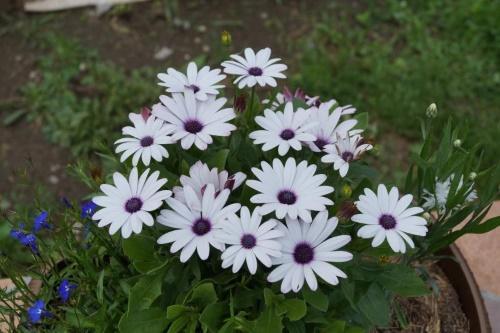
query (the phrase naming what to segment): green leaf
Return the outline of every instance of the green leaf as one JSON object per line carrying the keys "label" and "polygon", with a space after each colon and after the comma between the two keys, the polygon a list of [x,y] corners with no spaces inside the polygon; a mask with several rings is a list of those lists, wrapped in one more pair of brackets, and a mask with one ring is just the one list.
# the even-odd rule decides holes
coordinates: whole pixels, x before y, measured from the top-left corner
{"label": "green leaf", "polygon": [[383,287],[403,297],[414,297],[426,295],[430,293],[428,286],[425,283],[417,274],[413,268],[403,265],[388,265],[385,270],[378,275],[377,280]]}
{"label": "green leaf", "polygon": [[162,333],[167,326],[168,322],[166,315],[164,311],[158,308],[151,308],[144,310],[131,312],[124,315],[121,319],[119,323],[119,331],[122,333],[141,333],[145,332],[145,330],[149,333]]}
{"label": "green leaf", "polygon": [[307,311],[307,307],[305,301],[300,299],[287,299],[282,302],[282,304],[286,309],[286,314],[290,321],[296,321],[301,319],[306,315]]}
{"label": "green leaf", "polygon": [[[189,316],[182,316],[178,318],[169,326],[168,333],[174,333],[181,332],[181,330],[183,330],[185,326],[187,326],[191,319]],[[186,330],[182,331],[185,332]]]}
{"label": "green leaf", "polygon": [[328,333],[326,332],[331,332],[340,333],[344,332],[346,326],[346,322],[342,320],[331,320],[333,321],[329,324],[327,326],[325,329],[321,330],[321,332]]}
{"label": "green leaf", "polygon": [[384,326],[388,325],[390,317],[390,308],[389,303],[383,291],[379,285],[375,283],[372,283],[364,295],[361,296],[357,304],[357,306],[370,322],[377,326]]}
{"label": "green leaf", "polygon": [[3,121],[3,125],[8,126],[12,125],[18,121],[22,119],[21,118],[27,114],[27,110],[23,109],[21,109],[13,112],[6,116]]}
{"label": "green leaf", "polygon": [[131,313],[131,312],[146,309],[151,306],[156,299],[161,295],[162,289],[162,284],[164,276],[164,270],[163,270],[153,275],[145,275],[131,288],[128,303],[128,312]]}
{"label": "green leaf", "polygon": [[175,304],[167,307],[167,319],[169,320],[173,320],[179,317],[184,313],[187,312],[192,311],[192,308],[187,306]]}
{"label": "green leaf", "polygon": [[474,225],[472,226],[468,226],[465,228],[467,233],[471,233],[480,234],[489,232],[500,226],[500,216],[498,216],[487,220],[479,224]]}
{"label": "green leaf", "polygon": [[275,313],[273,307],[266,307],[264,311],[261,314],[256,321],[255,326],[255,332],[264,333],[277,333],[282,332],[283,328],[282,322],[282,318]]}
{"label": "green leaf", "polygon": [[362,129],[366,129],[368,126],[369,120],[369,116],[367,112],[357,113],[354,117],[352,117],[358,121],[358,125],[357,123],[356,128]]}
{"label": "green leaf", "polygon": [[285,322],[286,332],[291,333],[306,333],[306,329],[304,321],[296,321],[292,322]]}
{"label": "green leaf", "polygon": [[201,284],[194,288],[191,298],[191,302],[196,304],[203,308],[210,304],[217,302],[218,298],[213,284],[214,283],[208,282]]}
{"label": "green leaf", "polygon": [[97,288],[96,289],[96,293],[97,299],[100,304],[103,304],[103,300],[104,284],[104,275],[105,271],[103,269],[100,273],[98,280]]}
{"label": "green leaf", "polygon": [[133,261],[138,260],[150,260],[152,253],[154,253],[154,245],[155,243],[153,239],[149,237],[138,235],[134,235],[127,239],[122,239],[122,247],[125,254]]}
{"label": "green leaf", "polygon": [[223,320],[229,312],[228,305],[226,302],[221,302],[210,304],[204,309],[199,318],[199,321],[204,325],[211,331],[216,331],[220,327],[223,322]]}
{"label": "green leaf", "polygon": [[328,297],[318,289],[316,291],[312,291],[308,288],[304,288],[302,292],[305,301],[312,306],[321,311],[325,312],[328,310],[329,302]]}
{"label": "green leaf", "polygon": [[224,170],[229,152],[229,149],[221,149],[216,153],[211,155],[207,158],[206,163],[211,167],[215,167],[219,169],[217,170]]}

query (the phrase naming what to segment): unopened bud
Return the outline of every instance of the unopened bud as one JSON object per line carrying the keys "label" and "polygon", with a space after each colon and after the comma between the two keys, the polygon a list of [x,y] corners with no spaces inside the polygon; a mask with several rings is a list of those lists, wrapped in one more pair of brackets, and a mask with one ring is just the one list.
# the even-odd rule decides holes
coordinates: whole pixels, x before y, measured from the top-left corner
{"label": "unopened bud", "polygon": [[224,46],[230,46],[232,42],[232,39],[231,34],[227,31],[223,31],[221,35],[221,41]]}
{"label": "unopened bud", "polygon": [[471,172],[469,175],[469,180],[473,181],[477,177],[477,173],[475,172]]}
{"label": "unopened bud", "polygon": [[352,194],[352,189],[348,184],[344,184],[341,189],[341,195],[346,198],[350,198]]}
{"label": "unopened bud", "polygon": [[245,94],[241,94],[237,96],[235,96],[234,100],[234,104],[233,106],[236,112],[244,112],[246,108],[246,96]]}
{"label": "unopened bud", "polygon": [[431,213],[425,212],[424,211],[423,218],[426,219],[424,220],[431,221],[431,217],[432,218],[430,214]]}
{"label": "unopened bud", "polygon": [[234,190],[233,189],[235,184],[235,180],[234,176],[230,176],[226,181],[224,185],[224,189]]}
{"label": "unopened bud", "polygon": [[431,103],[426,110],[426,116],[429,118],[436,118],[437,114],[438,111],[437,106],[435,103]]}
{"label": "unopened bud", "polygon": [[460,139],[456,139],[453,143],[454,147],[458,148],[459,147],[462,145],[462,141]]}
{"label": "unopened bud", "polygon": [[147,107],[143,107],[141,110],[141,115],[145,122],[149,119],[148,118],[152,115],[151,109]]}

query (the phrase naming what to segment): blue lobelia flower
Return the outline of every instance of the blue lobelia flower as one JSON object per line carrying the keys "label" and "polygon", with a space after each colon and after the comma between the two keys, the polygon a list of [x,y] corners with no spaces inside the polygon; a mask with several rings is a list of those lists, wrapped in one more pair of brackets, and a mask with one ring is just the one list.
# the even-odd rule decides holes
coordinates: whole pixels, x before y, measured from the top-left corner
{"label": "blue lobelia flower", "polygon": [[27,312],[29,321],[34,324],[39,323],[41,322],[43,318],[50,317],[53,315],[50,312],[45,309],[45,302],[42,300],[37,300],[32,306],[28,308]]}
{"label": "blue lobelia flower", "polygon": [[39,255],[39,253],[36,236],[34,234],[30,233],[29,234],[23,233],[23,236],[19,239],[20,243],[31,250],[33,254]]}
{"label": "blue lobelia flower", "polygon": [[82,203],[81,204],[81,218],[91,218],[95,212],[98,206],[92,201],[90,200]]}
{"label": "blue lobelia flower", "polygon": [[23,230],[24,228],[24,224],[20,224],[18,229],[12,229],[10,232],[10,237],[19,241],[26,235]]}
{"label": "blue lobelia flower", "polygon": [[47,222],[48,214],[46,211],[42,211],[39,215],[35,217],[33,228],[33,230],[35,233],[40,231],[43,228],[47,229],[51,229],[53,227]]}
{"label": "blue lobelia flower", "polygon": [[58,290],[58,294],[60,298],[61,298],[63,302],[67,302],[76,288],[77,288],[77,285],[75,284],[70,283],[67,279],[64,279],[60,284]]}

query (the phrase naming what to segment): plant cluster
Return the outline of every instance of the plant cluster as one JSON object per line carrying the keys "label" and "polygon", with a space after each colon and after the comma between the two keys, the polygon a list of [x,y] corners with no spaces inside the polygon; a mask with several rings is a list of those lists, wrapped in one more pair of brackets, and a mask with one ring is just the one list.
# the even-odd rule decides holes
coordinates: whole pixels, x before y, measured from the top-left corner
{"label": "plant cluster", "polygon": [[[409,169],[404,189],[375,183],[373,169],[362,159],[374,146],[364,135],[367,118],[350,105],[341,106],[334,100],[323,101],[297,90],[271,94],[261,102],[262,88],[275,88],[287,68],[268,48],[255,52],[249,48],[222,63],[223,70],[189,63],[186,74],[171,68],[157,76],[167,92],[150,108],[128,115],[132,125],[124,127],[114,150],[121,158],[103,184],[85,178],[99,192],[81,206],[70,202],[64,209],[41,211],[30,228],[9,218],[15,227],[11,235],[34,256],[34,264],[27,269],[16,267],[7,255],[0,269],[16,284],[16,290],[1,292],[3,320],[14,330],[27,331],[172,332],[362,332],[389,324],[393,312],[404,323],[395,296],[411,297],[429,294],[431,281],[421,263],[465,233],[484,233],[500,225],[500,217],[481,222],[498,192],[499,168],[481,169],[476,146],[466,150],[464,129],[445,126],[441,140],[435,143],[431,134],[437,107],[430,107],[422,124],[423,146]],[[27,275],[42,281],[41,291],[34,292],[21,277]],[[235,76],[231,89],[224,90],[226,75]],[[20,315],[20,323],[16,328],[11,316]]]}

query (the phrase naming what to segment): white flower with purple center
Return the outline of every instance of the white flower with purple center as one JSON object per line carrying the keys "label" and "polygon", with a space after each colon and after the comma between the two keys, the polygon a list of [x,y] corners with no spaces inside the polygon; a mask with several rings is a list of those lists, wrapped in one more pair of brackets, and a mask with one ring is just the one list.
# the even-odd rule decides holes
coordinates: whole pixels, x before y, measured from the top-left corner
{"label": "white flower with purple center", "polygon": [[205,150],[213,141],[212,136],[228,136],[237,127],[227,122],[236,117],[233,108],[222,108],[226,102],[226,98],[221,98],[217,99],[211,98],[204,102],[198,102],[191,91],[184,94],[174,94],[170,97],[164,95],[160,96],[161,103],[154,105],[152,111],[155,116],[165,121],[165,126],[173,132],[172,137],[174,141],[180,140],[182,148],[187,150],[194,144],[199,150]]}
{"label": "white flower with purple center", "polygon": [[298,151],[302,149],[302,143],[314,141],[315,137],[308,132],[318,123],[308,121],[309,115],[307,110],[300,108],[295,112],[293,108],[293,104],[290,102],[285,105],[284,111],[279,111],[275,112],[269,109],[264,110],[264,116],[257,116],[255,119],[256,123],[263,129],[250,133],[249,137],[254,140],[254,144],[263,144],[262,151],[268,151],[278,146],[278,152],[281,157],[285,155],[289,152],[290,147]]}
{"label": "white flower with purple center", "polygon": [[351,238],[348,234],[329,238],[339,222],[335,217],[328,219],[327,211],[318,213],[311,224],[303,223],[299,220],[286,218],[286,226],[280,223],[277,228],[286,234],[278,240],[282,243],[282,256],[273,260],[273,264],[278,265],[268,276],[268,282],[276,282],[282,280],[281,287],[281,292],[286,293],[290,291],[298,292],[306,282],[310,289],[314,291],[318,286],[316,275],[329,284],[336,286],[339,282],[339,277],[346,278],[346,274],[331,263],[336,262],[344,262],[352,260],[353,256],[350,252],[336,251],[350,242]]}
{"label": "white flower with purple center", "polygon": [[238,272],[245,262],[250,273],[255,274],[257,270],[257,264],[259,260],[264,266],[269,267],[273,264],[271,258],[281,256],[281,245],[276,239],[284,235],[282,232],[274,229],[279,222],[275,220],[270,220],[261,224],[262,217],[256,208],[251,215],[248,207],[242,207],[240,213],[239,217],[235,215],[229,216],[228,220],[223,224],[223,233],[220,234],[220,240],[230,246],[222,253],[222,267],[225,268],[232,266],[233,273]]}
{"label": "white flower with purple center", "polygon": [[230,56],[233,60],[224,61],[222,65],[226,74],[239,75],[234,82],[234,84],[238,84],[238,88],[243,89],[245,86],[252,87],[257,84],[263,87],[267,85],[273,87],[277,86],[276,78],[284,79],[286,77],[282,72],[287,69],[286,65],[277,63],[282,59],[276,58],[270,59],[271,53],[271,48],[265,48],[260,50],[256,53],[250,48],[246,48],[244,51],[244,58],[236,54]]}
{"label": "white flower with purple center", "polygon": [[365,239],[372,238],[372,246],[376,247],[382,244],[386,238],[393,252],[406,253],[406,246],[405,241],[412,249],[415,246],[413,240],[406,234],[425,236],[428,230],[426,226],[427,222],[424,218],[415,215],[422,213],[423,209],[419,207],[409,207],[413,199],[413,195],[407,194],[399,198],[399,190],[393,186],[389,193],[384,185],[380,184],[376,194],[371,190],[367,188],[364,191],[364,195],[360,195],[359,200],[355,203],[357,208],[361,213],[351,217],[352,221],[364,224],[358,231],[357,235]]}
{"label": "white flower with purple center", "polygon": [[352,119],[341,121],[341,117],[345,114],[342,107],[336,107],[331,113],[330,110],[338,103],[334,100],[321,103],[318,107],[312,107],[307,110],[309,113],[309,121],[319,124],[311,128],[307,131],[314,136],[314,140],[308,143],[309,148],[315,152],[321,152],[325,146],[334,143],[339,135],[343,137],[356,126],[358,120]]}
{"label": "white flower with purple center", "polygon": [[282,219],[286,216],[295,219],[299,216],[304,222],[308,223],[312,222],[311,211],[321,211],[326,210],[326,205],[332,205],[334,202],[324,196],[334,191],[334,187],[322,185],[327,178],[324,174],[315,174],[317,168],[316,165],[308,165],[306,161],[302,161],[297,165],[295,158],[288,158],[285,165],[278,159],[274,159],[272,166],[268,163],[263,161],[261,163],[261,169],[256,168],[252,168],[252,171],[258,180],[248,180],[246,184],[260,193],[251,197],[250,201],[256,204],[260,204],[260,212],[264,215],[274,211],[278,219]]}
{"label": "white flower with purple center", "polygon": [[349,136],[349,134],[343,137],[339,136],[338,137],[335,143],[325,146],[323,150],[327,153],[320,159],[324,163],[333,163],[333,168],[339,171],[340,177],[345,177],[349,169],[349,164],[354,161],[360,158],[360,155],[367,151],[372,149],[372,144],[363,143],[363,138],[359,135]]}
{"label": "white flower with purple center", "polygon": [[242,171],[230,176],[226,170],[219,172],[217,168],[209,169],[208,164],[199,161],[192,165],[189,171],[189,176],[183,175],[180,178],[180,182],[182,186],[176,186],[173,188],[174,198],[185,203],[184,192],[183,187],[189,186],[193,189],[200,199],[208,184],[213,184],[217,196],[222,190],[227,189],[231,191],[239,187],[247,177]]}
{"label": "white flower with purple center", "polygon": [[215,196],[215,189],[212,184],[208,184],[201,200],[191,187],[187,186],[184,189],[185,203],[173,198],[168,198],[167,202],[171,209],[162,210],[157,218],[157,222],[168,227],[175,229],[164,234],[157,240],[158,244],[164,244],[173,243],[170,249],[171,253],[175,253],[182,249],[180,256],[180,262],[186,262],[196,250],[198,255],[202,260],[206,260],[209,256],[211,246],[221,251],[225,248],[224,243],[220,241],[218,236],[221,232],[222,223],[230,216],[236,214],[240,207],[240,204],[232,204],[225,206],[229,196],[230,191],[226,189],[220,192],[218,196]]}
{"label": "white flower with purple center", "polygon": [[[296,89],[295,92],[290,91],[288,87],[284,86],[283,93],[279,92],[276,94],[272,103],[269,108],[274,111],[278,109],[281,106],[289,102],[293,102],[295,100],[299,100],[304,101],[306,105],[311,106],[318,106],[321,104],[318,96],[311,97],[307,95],[299,88]],[[272,101],[269,99],[262,100],[262,104],[268,104]]]}
{"label": "white flower with purple center", "polygon": [[123,238],[128,238],[133,233],[139,234],[142,230],[143,224],[149,226],[153,226],[154,222],[151,212],[159,208],[165,199],[171,196],[171,191],[160,189],[167,183],[167,179],[158,179],[159,175],[158,170],[149,175],[149,169],[142,173],[139,178],[137,168],[133,168],[129,176],[128,180],[121,174],[116,171],[113,175],[114,185],[103,184],[100,188],[104,195],[95,197],[91,200],[98,206],[103,207],[92,215],[92,220],[99,220],[98,227],[104,227],[110,225],[109,233],[112,235],[121,229],[121,234]]}
{"label": "white flower with purple center", "polygon": [[211,70],[209,66],[202,67],[199,71],[195,62],[189,62],[186,75],[172,68],[168,68],[166,73],[160,73],[156,76],[163,82],[158,83],[161,86],[165,86],[168,93],[183,93],[190,91],[194,93],[196,99],[200,101],[206,101],[210,96],[214,96],[219,93],[218,89],[224,88],[224,85],[217,84],[226,77],[223,73],[222,75],[220,69],[213,69]]}
{"label": "white flower with purple center", "polygon": [[164,158],[169,156],[167,151],[162,145],[175,143],[170,136],[172,129],[165,126],[163,121],[152,116],[145,118],[140,114],[130,113],[129,118],[134,126],[127,126],[122,129],[123,135],[129,135],[116,141],[116,153],[122,153],[120,161],[123,162],[132,155],[132,164],[136,167],[141,158],[144,165],[147,166],[150,164],[151,158],[159,162]]}

